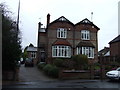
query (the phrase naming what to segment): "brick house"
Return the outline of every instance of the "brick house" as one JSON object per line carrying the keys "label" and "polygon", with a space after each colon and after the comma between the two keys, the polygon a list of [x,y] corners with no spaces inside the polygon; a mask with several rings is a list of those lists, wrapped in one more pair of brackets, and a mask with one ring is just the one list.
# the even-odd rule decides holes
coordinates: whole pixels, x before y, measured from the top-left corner
{"label": "brick house", "polygon": [[110,55],[113,56],[120,56],[120,35],[119,35],[111,41],[109,42],[110,48]]}
{"label": "brick house", "polygon": [[41,26],[42,26],[41,22],[38,23],[38,57],[38,61],[43,62],[49,62],[49,59],[54,58],[71,58],[72,55],[83,54],[87,55],[89,59],[90,62],[94,62],[98,60],[98,37],[97,33],[99,29],[100,30],[98,27],[86,18],[76,24],[74,24],[66,18],[63,16],[60,17],[52,22],[50,22],[50,14],[48,14],[47,17],[47,24],[46,28],[42,28]]}
{"label": "brick house", "polygon": [[26,52],[27,50],[27,57],[33,59],[34,64],[38,63],[37,62],[37,47],[35,47],[31,44],[27,47]]}
{"label": "brick house", "polygon": [[98,52],[98,56],[110,56],[110,48],[108,47],[104,47],[104,49],[102,49]]}

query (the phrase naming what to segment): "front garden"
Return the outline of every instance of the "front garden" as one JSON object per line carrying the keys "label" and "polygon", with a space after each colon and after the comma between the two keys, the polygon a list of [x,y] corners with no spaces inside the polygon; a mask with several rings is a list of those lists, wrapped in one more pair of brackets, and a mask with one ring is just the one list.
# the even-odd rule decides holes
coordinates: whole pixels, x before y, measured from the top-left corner
{"label": "front garden", "polygon": [[51,77],[56,78],[62,79],[65,78],[65,79],[68,78],[72,78],[87,79],[103,79],[107,78],[105,76],[106,72],[112,69],[116,66],[108,64],[102,62],[98,62],[93,64],[89,64],[89,61],[86,55],[76,55],[74,56],[73,56],[69,59],[59,58],[49,59],[51,60],[50,62],[46,64],[44,63],[40,63],[38,64],[38,68],[44,71],[45,74]]}
{"label": "front garden", "polygon": [[[78,77],[80,73],[84,73],[87,72],[87,74],[89,70],[88,59],[86,55],[74,55],[76,56],[72,56],[71,59],[57,58],[52,59],[51,63],[46,63],[48,64],[43,63],[39,63],[38,66],[39,69],[43,70],[45,74],[51,77],[56,78],[60,78],[65,76],[67,77],[71,76],[72,78],[74,75],[74,78],[76,74]],[[77,74],[78,72],[78,76]]]}

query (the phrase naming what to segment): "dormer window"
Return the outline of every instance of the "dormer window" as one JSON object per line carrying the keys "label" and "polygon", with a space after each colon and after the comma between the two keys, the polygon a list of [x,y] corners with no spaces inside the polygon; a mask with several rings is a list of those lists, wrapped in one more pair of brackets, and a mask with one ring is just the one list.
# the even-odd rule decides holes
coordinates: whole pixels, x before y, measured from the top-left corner
{"label": "dormer window", "polygon": [[81,33],[81,39],[84,40],[90,40],[90,31],[86,30],[82,30]]}
{"label": "dormer window", "polygon": [[58,28],[57,31],[57,38],[66,38],[67,36],[67,29],[63,28]]}

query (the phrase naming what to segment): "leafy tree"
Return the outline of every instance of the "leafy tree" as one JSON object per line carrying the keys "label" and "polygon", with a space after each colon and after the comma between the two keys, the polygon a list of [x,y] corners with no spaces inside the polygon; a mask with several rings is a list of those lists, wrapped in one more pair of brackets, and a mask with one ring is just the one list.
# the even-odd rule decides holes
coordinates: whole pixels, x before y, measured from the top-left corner
{"label": "leafy tree", "polygon": [[16,21],[14,21],[6,9],[6,6],[2,3],[1,2],[0,7],[2,10],[2,64],[3,70],[14,70],[16,67],[18,59],[19,61],[20,59],[21,51],[21,47],[20,43],[21,45],[20,33],[18,29],[17,30],[17,26]]}
{"label": "leafy tree", "polygon": [[23,61],[25,61],[28,56],[27,51],[26,51],[28,47],[29,46],[26,46],[23,53],[22,54]]}

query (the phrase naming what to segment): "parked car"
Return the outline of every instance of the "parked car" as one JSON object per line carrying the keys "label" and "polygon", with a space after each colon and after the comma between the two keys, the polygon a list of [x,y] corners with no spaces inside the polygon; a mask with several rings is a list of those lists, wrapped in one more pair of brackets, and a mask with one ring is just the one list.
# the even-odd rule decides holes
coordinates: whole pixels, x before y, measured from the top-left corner
{"label": "parked car", "polygon": [[19,61],[17,61],[16,66],[19,67],[21,66],[21,62]]}
{"label": "parked car", "polygon": [[106,76],[111,80],[120,80],[120,67],[115,70],[110,71],[106,73]]}
{"label": "parked car", "polygon": [[34,66],[33,59],[27,58],[26,57],[25,63],[25,67],[29,66],[27,67],[33,67]]}

